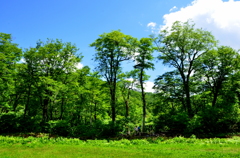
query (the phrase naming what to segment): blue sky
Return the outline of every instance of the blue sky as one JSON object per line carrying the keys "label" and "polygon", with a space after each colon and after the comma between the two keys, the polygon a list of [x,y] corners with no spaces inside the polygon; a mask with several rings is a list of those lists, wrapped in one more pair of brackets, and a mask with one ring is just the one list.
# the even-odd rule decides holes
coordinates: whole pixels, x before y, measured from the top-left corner
{"label": "blue sky", "polygon": [[137,38],[147,37],[151,34],[151,30],[146,25],[152,21],[162,23],[164,14],[169,12],[172,7],[176,5],[180,7],[185,6],[192,1],[186,0],[179,3],[179,0],[147,0],[147,4],[145,0],[43,0],[39,1],[27,0],[7,0],[9,1],[4,1],[0,7],[1,12],[0,17],[1,20],[0,31],[6,33],[11,33],[15,43],[18,43],[20,47],[24,48],[35,47],[36,42],[38,39],[45,40],[48,38],[61,39],[66,42],[70,42],[75,43],[84,57],[82,61],[83,65],[88,65],[93,68],[94,66],[93,61],[91,61],[92,56],[95,52],[94,49],[89,47],[89,44],[93,42],[102,33],[120,29],[124,33]]}
{"label": "blue sky", "polygon": [[[184,21],[190,18],[196,22],[196,26],[201,27],[213,33],[224,44],[237,48],[240,38],[240,20],[239,15],[240,5],[238,0],[188,0],[99,0],[43,0],[39,1],[31,0],[6,0],[1,2],[0,9],[0,32],[12,34],[13,42],[18,44],[23,48],[35,47],[36,43],[39,39],[46,41],[47,38],[56,39],[61,39],[65,42],[71,42],[77,45],[84,57],[81,63],[85,66],[90,66],[92,70],[95,64],[91,60],[95,51],[88,45],[93,42],[102,33],[120,29],[125,34],[138,38],[147,37],[153,32],[157,32],[163,27],[171,25],[172,22],[177,20]],[[151,75],[150,81],[152,81],[159,75],[168,70],[158,63],[155,71],[149,71],[148,74]]]}

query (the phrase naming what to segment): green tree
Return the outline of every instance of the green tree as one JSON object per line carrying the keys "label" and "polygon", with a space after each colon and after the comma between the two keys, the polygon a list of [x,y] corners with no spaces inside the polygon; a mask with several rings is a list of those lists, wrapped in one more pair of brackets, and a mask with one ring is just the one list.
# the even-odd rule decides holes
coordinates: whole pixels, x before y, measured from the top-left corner
{"label": "green tree", "polygon": [[224,82],[226,82],[231,75],[238,71],[238,68],[237,68],[239,55],[235,50],[229,47],[225,46],[222,46],[217,48],[217,50],[212,50],[208,52],[202,56],[202,66],[200,70],[199,69],[200,74],[204,75],[205,80],[212,93],[212,104],[213,108],[216,105],[217,99],[221,90],[223,87]]}
{"label": "green tree", "polygon": [[[38,97],[38,104],[40,104],[42,108],[42,121],[45,122],[52,118],[52,114],[53,110],[51,110],[55,102],[57,96],[62,87],[65,83],[67,78],[75,71],[76,71],[76,67],[77,63],[81,60],[82,56],[81,56],[76,53],[78,50],[76,46],[69,43],[64,43],[60,40],[49,40],[45,43],[38,41],[36,48],[32,48],[25,50],[24,57],[26,61],[27,67],[27,71],[33,81],[33,83],[38,93],[36,94]],[[26,107],[27,110],[30,107]]]}
{"label": "green tree", "polygon": [[184,96],[181,77],[179,76],[178,71],[169,71],[171,72],[167,72],[155,79],[154,87],[163,98],[164,98],[163,101],[165,105],[171,104],[171,108],[170,106],[171,111],[176,111],[176,107],[175,104],[177,105],[181,102],[183,106],[182,109],[186,110],[185,104],[184,101]]}
{"label": "green tree", "polygon": [[104,98],[106,98],[105,93],[103,91],[104,88],[103,87],[104,82],[100,79],[100,75],[98,75],[98,72],[93,72],[95,73],[91,73],[88,80],[89,82],[88,87],[90,99],[90,106],[92,106],[92,113],[94,118],[95,124],[97,120],[98,115],[99,117],[101,113],[101,111],[103,111]]}
{"label": "green tree", "polygon": [[146,109],[146,101],[144,89],[144,82],[147,78],[145,74],[145,70],[152,69],[154,69],[154,65],[151,61],[153,60],[152,52],[153,53],[155,49],[153,45],[153,39],[151,38],[141,38],[139,42],[138,48],[138,52],[136,56],[135,55],[136,65],[134,65],[134,68],[139,70],[139,81],[141,89],[142,99],[142,105],[143,103],[142,110],[143,114],[142,115],[142,130],[144,133],[145,127]]}
{"label": "green tree", "polygon": [[0,108],[2,108],[2,111],[6,111],[6,112],[11,109],[11,106],[9,105],[12,99],[11,100],[11,95],[15,94],[14,89],[15,85],[14,83],[16,80],[16,62],[20,60],[22,55],[22,51],[19,47],[18,49],[18,45],[14,43],[12,43],[12,39],[10,34],[1,33],[0,31]]}
{"label": "green tree", "polygon": [[121,66],[122,62],[132,59],[133,53],[137,51],[136,50],[137,39],[132,37],[128,35],[126,35],[119,31],[113,31],[111,32],[102,34],[96,41],[91,44],[90,45],[90,46],[95,48],[96,52],[94,59],[98,64],[97,68],[96,69],[106,80],[107,81],[110,93],[110,99],[111,109],[112,121],[114,124],[116,117],[116,84],[118,79],[118,75],[121,71]]}
{"label": "green tree", "polygon": [[131,109],[130,105],[132,101],[131,100],[131,95],[136,87],[133,86],[136,86],[136,82],[138,81],[138,70],[135,69],[129,72],[123,73],[119,75],[120,81],[118,83],[119,89],[121,93],[122,98],[125,106],[125,120],[124,125],[126,129],[128,134],[130,134],[130,126],[129,128],[130,120],[130,109]]}
{"label": "green tree", "polygon": [[162,31],[158,37],[155,42],[158,47],[159,52],[161,53],[158,58],[158,59],[163,61],[163,63],[172,67],[176,68],[180,75],[182,79],[183,88],[186,100],[186,106],[189,117],[193,117],[194,114],[192,109],[191,100],[191,92],[190,88],[191,86],[191,82],[190,78],[199,66],[198,61],[197,63],[199,57],[210,50],[215,46],[216,42],[213,35],[209,32],[201,29],[195,29],[193,24],[192,26],[189,21],[184,23],[177,21],[172,25],[171,29],[166,29]]}

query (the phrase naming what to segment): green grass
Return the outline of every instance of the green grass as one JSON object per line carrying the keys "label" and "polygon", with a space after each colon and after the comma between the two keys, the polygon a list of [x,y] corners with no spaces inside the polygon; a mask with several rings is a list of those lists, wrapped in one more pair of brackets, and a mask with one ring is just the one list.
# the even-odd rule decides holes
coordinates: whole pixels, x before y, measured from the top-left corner
{"label": "green grass", "polygon": [[114,157],[118,158],[127,157],[133,158],[137,157],[140,158],[155,157],[159,158],[163,157],[170,158],[190,158],[194,157],[212,158],[227,157],[231,158],[238,157],[240,158],[240,138],[236,137],[231,139],[201,139],[203,140],[178,137],[163,141],[162,139],[154,140],[147,139],[139,140],[127,140],[125,139],[117,141],[97,140],[89,140],[86,142],[76,139],[56,138],[58,139],[40,138],[34,138],[32,137],[28,138],[0,137],[0,158],[18,158],[43,157],[49,158],[53,157],[59,158],[64,157],[69,158],[73,157],[74,158],[80,157],[89,158],[109,158]]}
{"label": "green grass", "polygon": [[131,146],[115,147],[84,145],[57,145],[48,145],[40,147],[36,147],[30,148],[26,146],[22,146],[14,145],[10,147],[1,147],[0,152],[0,157],[9,158],[22,158],[33,157],[48,158],[74,157],[72,158],[81,157],[92,158],[97,157],[101,158],[102,157],[128,157],[132,158],[139,157],[145,158],[146,157],[166,157],[173,158],[180,157],[178,158],[197,157],[212,158],[227,157],[231,158],[236,157],[240,157],[240,147],[235,145],[221,146],[215,144],[209,145],[190,144],[192,145],[180,144],[159,144],[155,145],[153,144],[145,146],[139,146],[135,145]]}

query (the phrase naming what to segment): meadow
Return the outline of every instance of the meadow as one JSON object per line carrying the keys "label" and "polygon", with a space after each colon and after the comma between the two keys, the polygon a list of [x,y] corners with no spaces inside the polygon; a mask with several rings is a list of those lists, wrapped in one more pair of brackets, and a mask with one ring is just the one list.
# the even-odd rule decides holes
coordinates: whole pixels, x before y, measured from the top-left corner
{"label": "meadow", "polygon": [[130,158],[141,157],[143,158],[148,157],[164,157],[168,158],[185,157],[203,157],[205,158],[210,157],[212,158],[227,157],[231,158],[236,157],[240,157],[240,137],[222,138],[198,139],[194,137],[190,138],[178,137],[167,139],[159,137],[157,138],[135,139],[130,140],[126,139],[114,140],[87,140],[85,141],[74,138],[65,138],[61,137],[53,138],[49,138],[48,136],[38,137],[40,138],[32,137],[18,137],[0,136],[0,158],[14,158],[37,157],[44,157],[48,158],[55,157],[83,157],[90,158],[98,157],[96,158],[107,157],[132,157]]}

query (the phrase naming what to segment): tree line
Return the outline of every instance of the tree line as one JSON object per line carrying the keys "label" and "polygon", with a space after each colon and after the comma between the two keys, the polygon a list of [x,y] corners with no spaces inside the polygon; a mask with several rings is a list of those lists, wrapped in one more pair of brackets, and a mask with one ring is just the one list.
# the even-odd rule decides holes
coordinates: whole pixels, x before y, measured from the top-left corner
{"label": "tree line", "polygon": [[[87,66],[79,69],[75,66],[82,60],[83,55],[78,53],[78,49],[74,44],[57,39],[49,39],[45,42],[39,40],[34,48],[20,49],[17,44],[13,43],[10,34],[0,33],[0,133],[33,132],[44,132],[67,136],[96,138],[114,136],[120,133],[125,134],[131,134],[134,126],[140,125],[143,133],[151,131],[155,133],[164,132],[184,134],[211,135],[222,133],[239,132],[239,124],[240,78],[239,65],[240,61],[239,52],[228,46],[219,46],[218,42],[210,32],[195,27],[191,20],[184,23],[177,21],[169,28],[164,29],[157,35],[139,39],[126,35],[118,30],[100,35],[90,46],[94,48],[96,52],[93,58],[97,65],[93,71]],[[155,80],[154,93],[145,92],[144,85],[149,77],[146,70],[159,68],[154,66],[154,59],[161,62],[165,65],[173,68],[173,70],[160,75]],[[135,63],[130,72],[124,72],[122,68],[126,61]],[[153,56],[153,52],[158,52],[158,57]]]}

